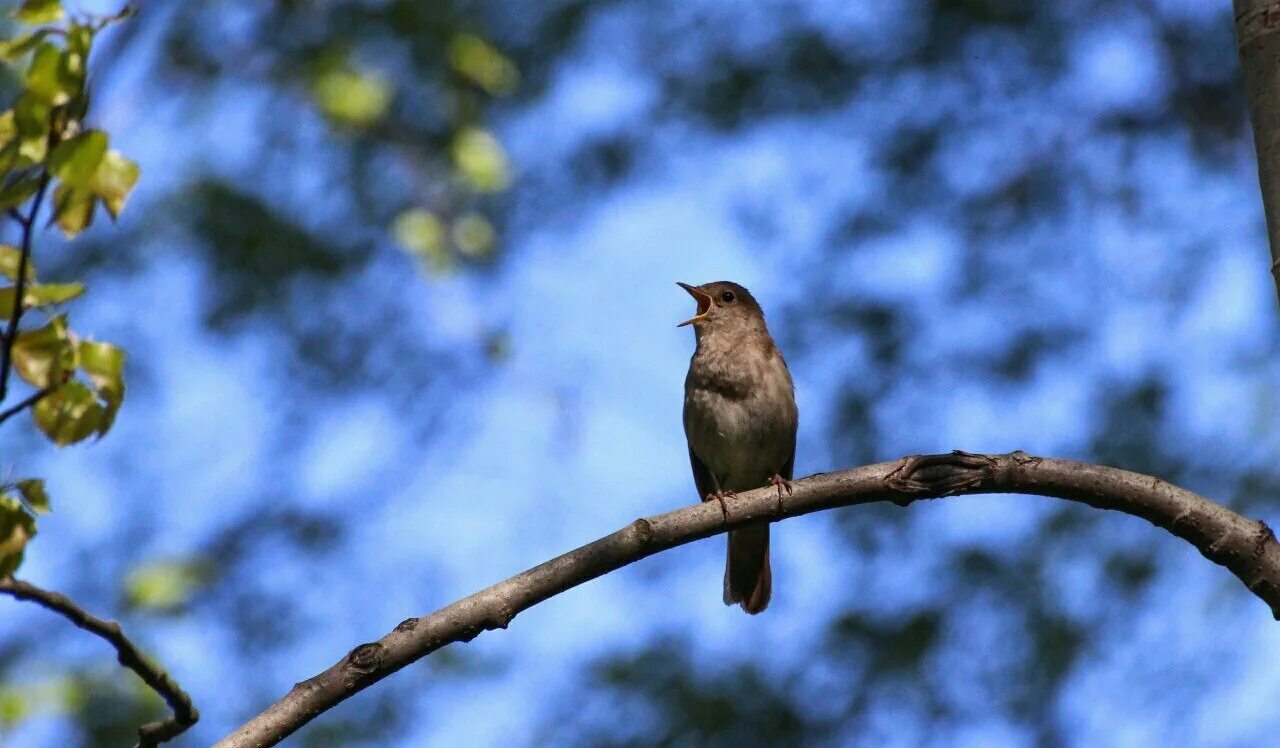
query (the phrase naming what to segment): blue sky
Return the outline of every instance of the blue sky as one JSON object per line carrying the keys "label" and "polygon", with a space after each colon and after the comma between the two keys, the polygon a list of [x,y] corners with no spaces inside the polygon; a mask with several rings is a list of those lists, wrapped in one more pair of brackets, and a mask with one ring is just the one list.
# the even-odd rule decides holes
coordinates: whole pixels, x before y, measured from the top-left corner
{"label": "blue sky", "polygon": [[[22,573],[55,589],[111,585],[134,564],[191,553],[212,528],[260,510],[264,487],[281,486],[282,501],[336,512],[347,526],[340,551],[316,563],[270,551],[257,566],[257,582],[286,596],[297,619],[314,627],[260,671],[244,672],[225,628],[200,617],[137,620],[149,647],[195,696],[205,718],[186,744],[202,744],[234,727],[239,717],[390,628],[630,522],[695,501],[678,415],[692,334],[676,327],[691,305],[674,281],[739,280],[761,299],[792,363],[802,417],[797,475],[830,469],[860,435],[832,430],[840,388],[876,379],[868,341],[808,312],[835,300],[875,301],[904,309],[912,325],[902,341],[915,373],[877,393],[875,458],[956,448],[1085,456],[1099,423],[1098,398],[1157,370],[1168,377],[1171,448],[1190,462],[1276,463],[1276,295],[1269,279],[1252,153],[1244,142],[1226,165],[1207,170],[1179,133],[1155,134],[1134,145],[1091,130],[1093,117],[1165,107],[1168,86],[1148,22],[1120,11],[1106,27],[1063,22],[1071,57],[1061,78],[1034,80],[1013,36],[990,35],[974,45],[974,76],[956,81],[886,74],[849,101],[817,113],[780,113],[729,133],[659,112],[663,95],[641,40],[663,22],[679,25],[683,4],[673,4],[669,21],[639,21],[639,3],[601,14],[557,70],[546,94],[496,123],[519,174],[505,261],[497,272],[403,281],[415,266],[388,241],[350,286],[353,297],[402,288],[387,304],[401,330],[447,348],[501,326],[510,338],[511,356],[491,373],[446,393],[423,386],[443,414],[425,438],[400,420],[415,404],[375,390],[326,397],[277,375],[286,345],[270,325],[213,335],[200,322],[209,275],[181,235],[153,237],[140,275],[95,282],[73,317],[86,331],[126,344],[143,369],[114,433],[100,445],[55,451],[23,448],[21,470],[48,476],[57,512],[44,520]],[[400,740],[401,745],[500,745],[528,733],[596,656],[633,650],[663,631],[687,635],[693,662],[711,669],[754,652],[779,672],[807,660],[830,618],[850,606],[891,615],[923,605],[949,548],[977,546],[1002,554],[1028,543],[1051,507],[1045,499],[978,497],[911,508],[914,544],[891,556],[851,554],[831,516],[802,517],[776,528],[776,598],[767,615],[751,619],[721,605],[722,539],[675,550],[564,594],[465,646],[480,672],[439,686],[422,667],[395,676],[425,709]],[[1079,621],[1126,617],[1084,657],[1057,709],[1078,745],[1255,745],[1278,729],[1280,635],[1264,607],[1225,572],[1139,519],[1108,516],[1085,547],[1053,547],[1048,596]],[[938,149],[942,189],[954,195],[981,194],[1044,158],[1066,164],[1076,180],[1064,210],[976,247],[964,233],[952,204],[888,206],[901,227],[844,249],[830,244],[839,216],[883,203],[892,188],[876,158],[895,125],[944,115],[959,118]],[[169,186],[200,173],[242,170],[262,101],[252,88],[228,87],[197,111],[156,91],[137,62],[99,100],[101,122],[145,174],[128,221],[140,221]],[[1030,732],[984,713],[979,686],[1018,650],[1018,613],[980,594],[964,602],[928,672],[968,717],[945,732],[946,745],[1029,745]],[[642,165],[616,186],[575,196],[545,215],[519,184],[559,185],[564,161],[585,142],[628,131],[647,117]],[[804,2],[793,18],[875,59],[912,34],[911,2],[893,10]],[[715,41],[674,36],[665,65],[699,65],[706,46],[747,49],[772,43],[778,11],[770,5],[692,3],[689,10],[735,26]],[[1157,543],[1162,567],[1143,601],[1127,607],[1104,597],[1093,550]],[[1080,330],[1020,384],[972,373],[1021,330]],[[915,745],[930,741],[908,703],[882,695],[866,744]],[[29,666],[33,684],[53,676],[61,661],[109,660],[97,642],[59,638],[55,659]],[[57,715],[44,715],[11,734],[12,745],[57,746],[67,734]],[[1208,24],[1224,15],[1189,0],[1155,3],[1168,18]],[[0,634],[51,624],[38,610],[0,606]],[[84,551],[124,542],[131,547],[86,570]],[[995,278],[985,294],[965,293],[964,267]],[[1142,194],[1138,209],[1095,197],[1124,187]],[[301,398],[320,413],[299,424],[287,416]],[[849,674],[810,672],[819,694]],[[314,182],[301,172],[293,198],[304,203]],[[323,143],[324,130],[303,114],[298,127]],[[120,304],[121,296],[143,293],[146,310]],[[256,688],[228,694],[225,685],[249,678]],[[1194,488],[1215,497],[1212,475]]]}

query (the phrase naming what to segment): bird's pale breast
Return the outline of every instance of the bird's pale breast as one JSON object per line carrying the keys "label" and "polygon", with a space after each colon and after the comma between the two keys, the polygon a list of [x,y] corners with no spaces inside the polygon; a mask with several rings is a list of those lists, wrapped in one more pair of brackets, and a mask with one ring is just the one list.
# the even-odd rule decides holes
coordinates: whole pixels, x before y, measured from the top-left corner
{"label": "bird's pale breast", "polygon": [[699,353],[692,362],[686,384],[685,429],[691,448],[720,481],[722,490],[744,491],[762,486],[775,473],[780,472],[792,453],[796,416],[792,380],[781,357],[772,346],[758,348],[753,346],[730,351]]}

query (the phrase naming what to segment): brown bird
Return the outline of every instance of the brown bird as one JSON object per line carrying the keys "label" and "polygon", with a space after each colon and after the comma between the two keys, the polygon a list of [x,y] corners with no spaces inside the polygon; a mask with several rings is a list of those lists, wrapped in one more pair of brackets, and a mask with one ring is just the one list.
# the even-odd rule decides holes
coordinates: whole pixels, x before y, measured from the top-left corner
{"label": "brown bird", "polygon": [[[704,501],[717,500],[728,517],[726,499],[740,492],[767,485],[776,485],[780,502],[784,488],[790,494],[794,461],[798,415],[790,373],[766,326],[763,311],[749,291],[736,283],[720,281],[697,286],[679,283],[697,302],[696,315],[678,326],[693,324],[697,344],[686,379],[683,420],[696,487]],[[723,599],[726,605],[739,604],[749,615],[764,611],[771,598],[772,583],[769,555],[769,527],[768,523],[729,532]]]}

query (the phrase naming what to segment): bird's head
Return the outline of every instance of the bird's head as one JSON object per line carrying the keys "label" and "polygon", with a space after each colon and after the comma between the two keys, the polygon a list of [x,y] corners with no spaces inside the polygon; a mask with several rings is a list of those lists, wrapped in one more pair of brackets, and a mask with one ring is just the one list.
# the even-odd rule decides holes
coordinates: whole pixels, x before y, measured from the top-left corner
{"label": "bird's head", "polygon": [[700,335],[714,331],[746,331],[764,328],[764,317],[762,309],[748,290],[740,285],[727,281],[717,281],[697,286],[681,283],[677,283],[697,301],[697,308],[694,316],[678,325],[683,326],[692,324]]}

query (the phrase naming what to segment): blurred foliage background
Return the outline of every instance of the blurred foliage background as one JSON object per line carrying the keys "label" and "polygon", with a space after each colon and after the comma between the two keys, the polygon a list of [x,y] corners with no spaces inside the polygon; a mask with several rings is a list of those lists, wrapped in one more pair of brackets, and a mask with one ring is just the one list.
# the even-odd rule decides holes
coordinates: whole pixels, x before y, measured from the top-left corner
{"label": "blurred foliage background", "polygon": [[[802,420],[798,475],[925,451],[1024,449],[1149,472],[1277,524],[1276,313],[1229,4],[1186,0],[905,0],[896,3],[567,0],[189,2],[144,0],[136,17],[103,35],[91,67],[95,115],[144,173],[120,226],[93,229],[70,245],[43,234],[36,254],[42,272],[89,281],[76,319],[130,351],[130,397],[108,442],[50,452],[24,421],[3,429],[3,468],[47,476],[56,507],[29,548],[23,574],[121,620],[194,696],[204,718],[178,745],[208,744],[361,641],[633,519],[695,501],[678,422],[690,335],[670,329],[688,310],[673,281],[739,280],[758,292],[798,381]],[[297,734],[298,745],[731,745],[1259,745],[1278,730],[1280,638],[1265,608],[1225,572],[1142,521],[1028,497],[986,497],[825,513],[778,527],[775,604],[754,620],[719,605],[721,543],[678,549],[550,601],[469,645],[445,650],[346,703]],[[119,745],[162,707],[95,642],[41,611],[5,601],[0,610],[0,733],[5,745]]]}

